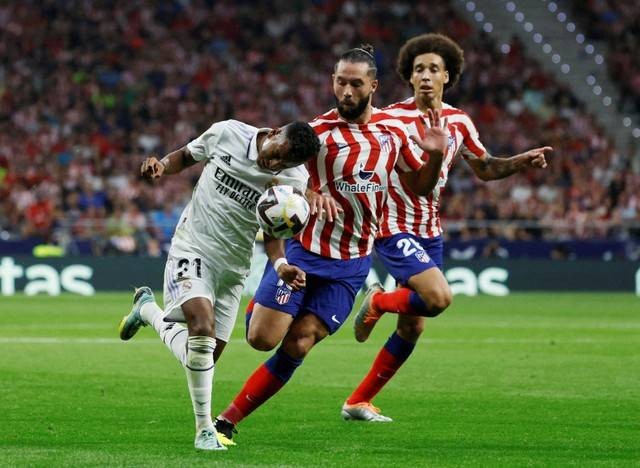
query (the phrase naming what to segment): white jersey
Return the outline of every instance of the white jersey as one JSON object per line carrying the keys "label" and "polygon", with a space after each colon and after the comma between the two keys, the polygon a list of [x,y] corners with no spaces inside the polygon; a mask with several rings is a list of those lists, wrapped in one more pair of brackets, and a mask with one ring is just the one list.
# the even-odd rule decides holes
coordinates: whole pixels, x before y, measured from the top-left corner
{"label": "white jersey", "polygon": [[259,228],[255,212],[257,200],[270,185],[291,185],[305,191],[309,174],[303,165],[279,171],[258,168],[256,161],[258,154],[256,141],[259,133],[269,129],[260,129],[235,120],[228,120],[213,124],[207,131],[186,145],[195,161],[207,161],[193,193],[191,200],[182,213],[172,241],[172,249],[196,253],[206,262],[225,269],[244,274],[248,273],[256,234]]}

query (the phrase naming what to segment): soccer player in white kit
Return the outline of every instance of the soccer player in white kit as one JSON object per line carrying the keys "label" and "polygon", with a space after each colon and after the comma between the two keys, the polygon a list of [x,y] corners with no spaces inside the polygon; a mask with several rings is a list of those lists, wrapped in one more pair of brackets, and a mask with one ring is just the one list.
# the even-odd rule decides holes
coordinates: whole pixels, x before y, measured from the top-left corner
{"label": "soccer player in white kit", "polygon": [[[200,136],[183,147],[159,160],[154,157],[146,158],[140,171],[149,180],[176,173],[203,160],[205,165],[189,203],[183,211],[173,237],[164,272],[164,311],[156,304],[152,291],[146,286],[135,291],[133,309],[120,323],[120,338],[128,341],[141,326],[152,325],[163,341],[185,368],[196,421],[195,447],[204,450],[225,450],[224,445],[220,444],[211,418],[211,399],[214,364],[228,341],[234,325],[245,280],[248,274],[258,223],[255,212],[256,202],[265,189],[273,185],[290,185],[305,191],[309,174],[302,163],[317,155],[320,145],[316,134],[307,123],[293,122],[281,128],[259,129],[235,120],[228,120],[214,124]],[[283,281],[296,290],[304,279],[304,273],[295,266],[279,264],[277,271]],[[284,256],[284,242],[266,237],[265,246],[269,259],[274,260]],[[186,322],[187,328],[176,326],[176,322]]]}
{"label": "soccer player in white kit", "polygon": [[545,153],[551,151],[551,147],[536,148],[511,157],[492,157],[480,142],[478,132],[470,117],[463,111],[443,102],[443,93],[456,84],[463,67],[463,52],[453,40],[441,34],[425,34],[408,40],[399,51],[397,71],[414,92],[413,97],[386,107],[382,111],[381,119],[401,119],[410,134],[420,136],[424,129],[425,114],[438,110],[447,121],[448,144],[436,188],[427,196],[417,196],[405,189],[395,175],[375,245],[376,253],[388,271],[400,285],[395,291],[384,292],[379,284],[372,285],[355,320],[355,332],[357,341],[365,341],[380,317],[386,312],[399,314],[396,328],[376,357],[370,370],[343,405],[342,414],[346,419],[386,422],[391,420],[370,403],[408,358],[424,328],[425,317],[435,317],[444,311],[452,301],[451,290],[442,271],[443,259],[442,229],[438,212],[441,192],[445,187],[450,169],[459,156],[465,161],[479,178],[486,181],[500,179],[531,168],[543,168],[547,166]]}

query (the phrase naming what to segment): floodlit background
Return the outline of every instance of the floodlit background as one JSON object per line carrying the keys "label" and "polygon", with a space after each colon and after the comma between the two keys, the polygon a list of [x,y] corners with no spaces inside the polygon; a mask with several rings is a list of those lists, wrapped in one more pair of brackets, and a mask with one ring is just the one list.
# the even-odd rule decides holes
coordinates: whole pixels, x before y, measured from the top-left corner
{"label": "floodlit background", "polygon": [[[0,431],[0,466],[182,466],[186,465],[385,466],[637,465],[640,461],[638,437],[640,337],[640,3],[622,0],[451,0],[415,1],[271,0],[82,1],[27,0],[0,2]],[[375,46],[381,84],[373,102],[379,108],[412,95],[393,70],[398,50],[407,38],[427,32],[447,33],[464,48],[466,65],[458,86],[445,95],[445,101],[470,113],[490,154],[506,157],[543,144],[555,147],[547,168],[488,183],[478,180],[462,160],[453,169],[441,203],[445,240],[445,273],[456,295],[452,307],[428,325],[413,355],[374,402],[396,421],[389,425],[347,424],[339,419],[339,409],[395,326],[395,317],[384,317],[366,345],[354,342],[350,323],[315,349],[286,388],[241,425],[237,446],[225,454],[197,454],[192,447],[192,416],[183,371],[149,328],[124,345],[117,337],[117,322],[130,308],[132,286],[149,283],[160,297],[164,259],[176,221],[199,175],[199,166],[151,185],[137,177],[144,156],[176,150],[218,120],[234,118],[259,126],[276,126],[294,119],[311,119],[334,105],[329,78],[338,54],[363,42]],[[242,311],[231,341],[216,369],[214,412],[226,406],[252,370],[269,356],[245,345]],[[266,260],[259,242],[246,293],[255,288]],[[368,280],[394,284],[377,263]]]}

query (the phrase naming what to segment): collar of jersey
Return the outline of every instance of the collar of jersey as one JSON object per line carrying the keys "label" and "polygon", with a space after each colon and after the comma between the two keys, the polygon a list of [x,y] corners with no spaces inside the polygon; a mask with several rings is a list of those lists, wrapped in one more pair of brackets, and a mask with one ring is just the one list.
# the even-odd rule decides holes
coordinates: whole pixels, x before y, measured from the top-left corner
{"label": "collar of jersey", "polygon": [[259,128],[249,142],[247,149],[246,157],[252,161],[256,161],[258,156],[257,143],[257,136],[262,133],[268,133],[272,128]]}

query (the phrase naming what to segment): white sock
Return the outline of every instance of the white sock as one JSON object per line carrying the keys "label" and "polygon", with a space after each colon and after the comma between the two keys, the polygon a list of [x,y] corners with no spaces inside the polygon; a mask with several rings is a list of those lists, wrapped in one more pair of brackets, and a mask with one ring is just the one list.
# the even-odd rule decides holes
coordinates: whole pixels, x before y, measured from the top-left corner
{"label": "white sock", "polygon": [[142,305],[140,311],[140,315],[143,320],[148,324],[153,324],[154,319],[159,315],[162,316],[163,310],[157,305],[155,301],[151,301]]}
{"label": "white sock", "polygon": [[152,323],[153,328],[156,330],[163,342],[177,359],[183,366],[187,366],[187,347],[188,331],[186,327],[180,323],[170,322],[164,322],[162,314],[158,314]]}
{"label": "white sock", "polygon": [[196,431],[208,426],[212,426],[211,409],[212,392],[214,369],[213,353],[216,346],[215,338],[204,336],[188,336],[186,365],[185,368],[187,376],[188,384],[196,421]]}
{"label": "white sock", "polygon": [[186,346],[188,335],[186,327],[178,323],[170,322],[163,322],[164,315],[163,310],[153,301],[144,304],[141,308],[140,315],[145,322],[153,327],[160,337],[163,342],[182,365],[185,366],[186,362],[187,351]]}

